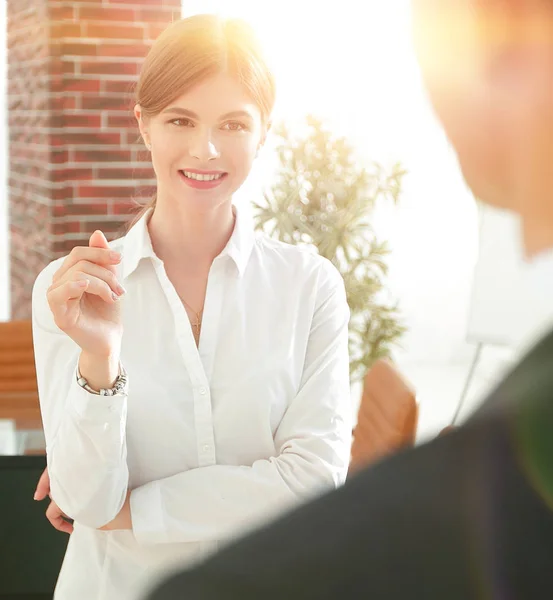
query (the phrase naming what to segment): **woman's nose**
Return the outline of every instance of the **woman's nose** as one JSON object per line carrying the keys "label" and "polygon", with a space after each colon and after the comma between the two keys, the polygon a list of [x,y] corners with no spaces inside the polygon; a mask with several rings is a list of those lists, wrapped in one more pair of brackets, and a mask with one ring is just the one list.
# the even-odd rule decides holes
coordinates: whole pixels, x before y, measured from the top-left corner
{"label": "woman's nose", "polygon": [[193,138],[190,150],[191,155],[201,161],[206,161],[215,159],[219,157],[220,153],[213,139],[210,131],[206,130],[202,131],[198,131]]}

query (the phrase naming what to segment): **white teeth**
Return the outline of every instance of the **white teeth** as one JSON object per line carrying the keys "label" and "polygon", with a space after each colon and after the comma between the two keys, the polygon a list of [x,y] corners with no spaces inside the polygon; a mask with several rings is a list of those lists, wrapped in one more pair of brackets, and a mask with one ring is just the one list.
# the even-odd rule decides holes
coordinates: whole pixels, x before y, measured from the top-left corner
{"label": "white teeth", "polygon": [[212,181],[218,179],[219,179],[224,175],[222,174],[209,174],[211,175],[205,174],[200,174],[183,171],[184,175],[189,178],[192,179],[200,181]]}

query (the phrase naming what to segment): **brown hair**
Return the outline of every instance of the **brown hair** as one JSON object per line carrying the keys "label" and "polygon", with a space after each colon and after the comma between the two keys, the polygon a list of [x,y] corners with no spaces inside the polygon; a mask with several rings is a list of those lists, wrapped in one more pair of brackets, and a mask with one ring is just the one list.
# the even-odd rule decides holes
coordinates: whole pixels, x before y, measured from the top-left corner
{"label": "brown hair", "polygon": [[[275,82],[271,71],[263,56],[261,47],[251,27],[242,19],[225,19],[215,15],[196,15],[173,23],[157,38],[146,58],[136,87],[135,100],[146,117],[153,117],[201,81],[222,72],[230,74],[243,86],[259,108],[265,125],[269,121],[275,100]],[[149,208],[155,207],[157,194],[149,202],[133,220],[129,227],[136,223]]]}

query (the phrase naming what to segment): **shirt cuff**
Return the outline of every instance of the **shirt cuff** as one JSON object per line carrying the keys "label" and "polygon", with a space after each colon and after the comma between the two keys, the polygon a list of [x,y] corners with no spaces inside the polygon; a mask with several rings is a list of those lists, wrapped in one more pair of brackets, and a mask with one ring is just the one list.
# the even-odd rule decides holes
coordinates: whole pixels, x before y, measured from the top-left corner
{"label": "shirt cuff", "polygon": [[77,383],[77,373],[75,369],[70,395],[70,405],[77,417],[88,421],[107,422],[111,423],[115,422],[126,422],[127,404],[127,395],[108,396],[98,395],[91,393],[86,390]]}
{"label": "shirt cuff", "polygon": [[142,545],[165,543],[169,542],[168,535],[165,526],[163,516],[163,509],[159,482],[153,481],[137,488],[132,491],[130,498],[130,505],[133,533],[137,542]]}

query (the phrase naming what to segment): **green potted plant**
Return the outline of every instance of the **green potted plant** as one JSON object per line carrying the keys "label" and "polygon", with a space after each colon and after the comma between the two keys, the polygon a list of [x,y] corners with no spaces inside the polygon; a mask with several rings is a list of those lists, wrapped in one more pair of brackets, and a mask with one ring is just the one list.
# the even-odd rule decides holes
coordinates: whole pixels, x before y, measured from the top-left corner
{"label": "green potted plant", "polygon": [[344,279],[351,316],[349,332],[350,374],[352,383],[358,382],[377,359],[388,356],[406,330],[400,322],[397,306],[385,297],[385,280],[387,273],[386,257],[389,252],[386,242],[378,239],[370,222],[376,203],[382,201],[398,202],[405,172],[398,163],[388,171],[378,163],[360,164],[352,146],[346,138],[333,135],[318,118],[308,116],[304,132],[292,134],[283,123],[273,131],[277,141],[278,166],[274,180],[264,192],[264,203],[253,203],[255,226],[275,238],[288,243],[313,245],[319,254],[332,261]]}

